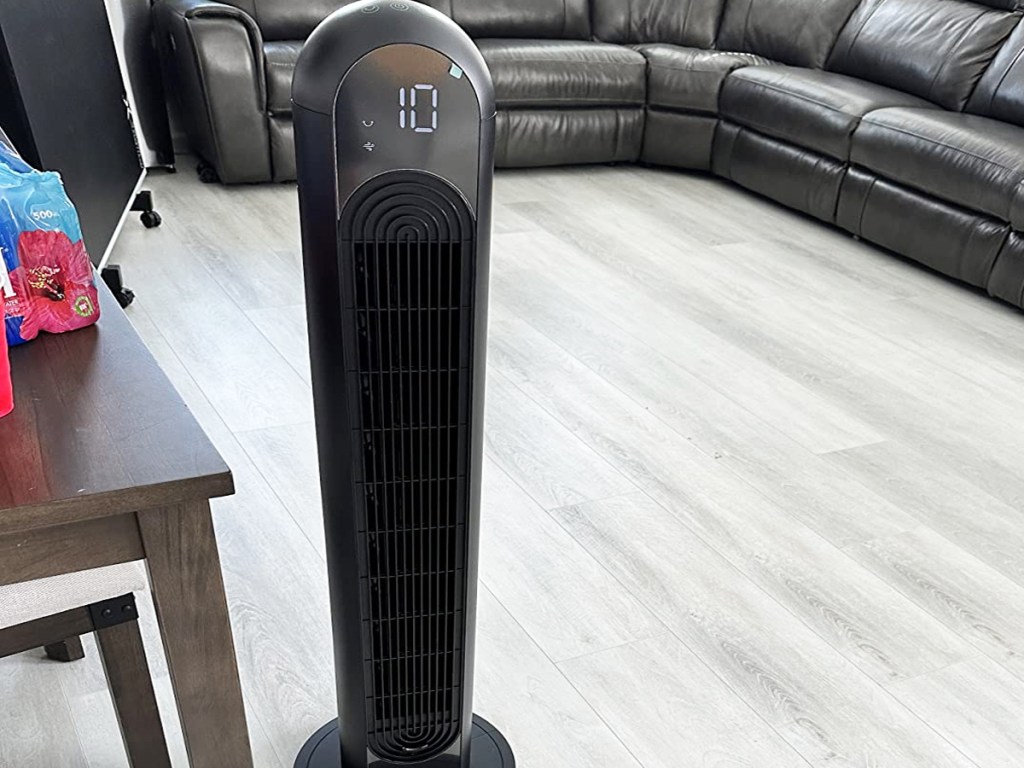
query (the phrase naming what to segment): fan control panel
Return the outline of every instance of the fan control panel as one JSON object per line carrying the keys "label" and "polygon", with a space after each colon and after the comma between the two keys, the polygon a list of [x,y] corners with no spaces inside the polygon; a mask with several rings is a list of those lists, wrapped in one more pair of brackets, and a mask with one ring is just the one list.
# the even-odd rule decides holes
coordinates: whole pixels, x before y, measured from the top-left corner
{"label": "fan control panel", "polygon": [[343,78],[336,102],[335,119],[338,152],[349,159],[338,166],[339,202],[343,205],[355,190],[367,181],[389,171],[416,169],[444,178],[459,190],[474,210],[477,204],[481,112],[477,94],[459,64],[433,49],[418,45],[396,44],[376,49],[359,60]]}

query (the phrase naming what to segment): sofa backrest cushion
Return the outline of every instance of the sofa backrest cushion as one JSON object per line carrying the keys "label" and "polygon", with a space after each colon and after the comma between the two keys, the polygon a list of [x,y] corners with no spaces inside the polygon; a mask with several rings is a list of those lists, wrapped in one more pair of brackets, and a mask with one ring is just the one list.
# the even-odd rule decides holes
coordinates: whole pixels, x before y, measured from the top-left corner
{"label": "sofa backrest cushion", "polygon": [[985,71],[1021,17],[1017,14],[964,0],[864,0],[840,35],[828,63],[828,69],[914,94],[952,110],[962,110]]}
{"label": "sofa backrest cushion", "polygon": [[445,12],[474,38],[590,39],[591,35],[588,0],[427,0],[427,4]]}
{"label": "sofa backrest cushion", "polygon": [[339,8],[349,4],[353,0],[220,0],[241,9],[253,17],[261,31],[264,39],[269,41],[304,40],[322,20]]}
{"label": "sofa backrest cushion", "polygon": [[720,50],[752,53],[787,64],[815,68],[823,67],[839,32],[861,0],[727,0],[717,44]]}
{"label": "sofa backrest cushion", "polygon": [[[588,0],[421,0],[427,5],[441,11],[453,19],[475,38],[490,37],[547,38],[562,39],[587,39],[591,37]],[[222,0],[245,11],[253,16],[266,41],[304,40],[322,20],[339,8],[356,0]],[[700,3],[708,0],[693,0]]]}
{"label": "sofa backrest cushion", "polygon": [[1024,10],[1024,0],[976,0],[974,1],[992,8],[1011,11],[1017,11]]}
{"label": "sofa backrest cushion", "polygon": [[965,111],[1024,126],[1024,21],[1017,27],[995,57],[988,69],[982,77],[968,103]]}
{"label": "sofa backrest cushion", "polygon": [[709,49],[713,47],[726,0],[591,0],[591,11],[594,36],[601,41],[620,44],[663,43]]}

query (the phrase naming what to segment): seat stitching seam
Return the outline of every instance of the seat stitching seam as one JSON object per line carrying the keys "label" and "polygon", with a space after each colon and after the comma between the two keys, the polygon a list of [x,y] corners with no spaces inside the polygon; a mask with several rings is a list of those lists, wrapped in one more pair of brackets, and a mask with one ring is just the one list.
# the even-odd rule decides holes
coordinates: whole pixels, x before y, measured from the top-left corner
{"label": "seat stitching seam", "polygon": [[951,54],[945,58],[929,84],[928,91],[929,98],[931,98],[936,84],[939,78],[948,67],[952,59],[952,55],[964,40],[969,33],[973,31],[985,14],[981,12],[970,25],[960,35],[951,50]]}
{"label": "seat stitching seam", "polygon": [[879,179],[878,175],[873,175],[871,179],[867,190],[865,193],[862,203],[860,213],[858,217],[857,232],[858,236],[863,236],[864,218],[871,193],[873,192],[875,186]]}
{"label": "seat stitching seam", "polygon": [[[1013,230],[1012,225],[1008,225],[1004,233],[1002,238],[999,243],[991,262],[988,268],[983,282],[983,286],[990,294],[989,285],[994,271],[1000,259],[999,258],[1009,239]],[[1022,286],[1022,294],[1024,294],[1024,286]]]}
{"label": "seat stitching seam", "polygon": [[842,189],[850,168],[848,160],[842,163],[842,167],[838,181],[838,186],[836,195],[832,206],[831,215],[831,223],[836,224],[838,220],[838,210],[842,194]]}
{"label": "seat stitching seam", "polygon": [[[989,70],[995,68],[993,66],[1002,50],[1019,27],[1022,19],[1024,19],[1024,13],[1018,13],[1018,9],[1014,8],[1010,14],[1017,16],[1014,28],[1006,35],[1001,40],[998,47],[988,61],[978,77],[972,85],[963,104],[960,108],[960,111],[967,111],[968,106],[973,100]],[[999,77],[999,85],[1001,85],[1007,73],[1005,73]],[[1015,62],[1019,56],[1020,51],[1014,57]]]}
{"label": "seat stitching seam", "polygon": [[570,97],[555,97],[544,99],[515,97],[498,99],[500,105],[520,105],[524,104],[533,105],[564,104],[608,104],[631,108],[646,105],[643,99],[628,101],[623,99],[605,98]]}
{"label": "seat stitching seam", "polygon": [[[810,102],[835,111],[842,112],[840,108],[831,105],[826,102],[819,101],[809,96],[792,91],[788,91],[776,85],[753,81],[754,84],[787,96],[792,96],[799,99],[803,99]],[[920,105],[926,102],[922,99],[911,94],[904,94],[917,100]],[[887,108],[885,107],[874,107],[860,119],[862,119],[872,111]],[[890,92],[897,93],[903,93],[883,86],[878,86]],[[853,113],[843,112],[843,114],[854,116]],[[892,105],[897,108],[901,105]],[[840,73],[829,73],[836,74],[842,76]]]}
{"label": "seat stitching seam", "polygon": [[843,110],[840,108],[804,95],[790,91],[785,90],[776,86],[760,83],[755,83],[756,86],[762,87],[768,90],[816,105],[842,115],[857,118],[857,115]]}
{"label": "seat stitching seam", "polygon": [[682,32],[682,36],[685,40],[686,32],[687,32],[689,19],[693,10],[694,2],[691,1],[687,6],[686,11],[684,15],[681,32]]}
{"label": "seat stitching seam", "polygon": [[[706,68],[694,67],[679,67],[668,65],[658,64],[651,62],[651,68],[674,72],[690,72],[710,74],[718,74],[729,75],[733,70],[727,70]],[[738,68],[744,68],[744,65],[751,66],[758,66],[754,64],[747,65],[746,62],[729,62],[732,64],[738,64]]]}
{"label": "seat stitching seam", "polygon": [[262,24],[260,18],[259,9],[257,4],[254,0],[251,4],[252,6],[252,17],[256,24],[258,28],[262,29]]}
{"label": "seat stitching seam", "polygon": [[846,47],[845,55],[852,55],[852,51],[858,40],[868,23],[882,6],[885,2],[885,0],[877,0],[876,4],[870,11],[853,36],[853,38]]}
{"label": "seat stitching seam", "polygon": [[987,103],[987,109],[991,110],[994,105],[998,92],[1002,87],[1006,79],[1009,77],[1010,73],[1024,55],[1024,47],[1017,52],[1000,77],[998,82],[992,91]]}
{"label": "seat stitching seam", "polygon": [[748,35],[750,23],[750,18],[753,11],[753,0],[748,0],[747,5],[747,12],[744,19],[744,24],[742,36],[742,44],[745,49],[750,47],[748,44]]}
{"label": "seat stitching seam", "polygon": [[558,63],[588,65],[599,64],[609,64],[619,66],[639,66],[647,61],[625,60],[610,57],[603,60],[597,59],[574,59],[559,57],[555,53],[548,56],[534,54],[529,56],[520,56],[513,58],[506,58],[494,55],[495,63]]}
{"label": "seat stitching seam", "polygon": [[1016,169],[993,160],[986,158],[971,151],[904,129],[865,119],[863,123],[906,135],[942,148],[958,152],[979,161],[1012,173],[1016,173],[1019,179],[1024,179],[1024,168]]}
{"label": "seat stitching seam", "polygon": [[[793,144],[797,144],[792,138],[792,134],[785,134],[779,130],[774,126],[767,125],[754,120],[749,120],[744,123],[737,120],[741,127],[747,128],[751,128],[775,139],[783,139]],[[844,163],[848,159],[836,155],[831,150],[823,149],[821,144],[812,146],[810,142],[806,142],[799,145],[800,147],[821,153],[830,159]],[[734,119],[730,114],[725,114],[724,117]],[[849,139],[851,135],[849,133],[844,136]],[[831,144],[831,139],[825,143]]]}

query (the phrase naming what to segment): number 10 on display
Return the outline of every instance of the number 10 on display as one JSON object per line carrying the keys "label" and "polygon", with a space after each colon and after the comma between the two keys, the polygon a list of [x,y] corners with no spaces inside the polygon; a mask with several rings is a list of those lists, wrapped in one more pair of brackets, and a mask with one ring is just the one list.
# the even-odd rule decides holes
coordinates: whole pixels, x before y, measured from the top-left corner
{"label": "number 10 on display", "polygon": [[[438,127],[438,113],[439,94],[436,86],[429,84],[418,84],[408,88],[401,88],[399,93],[400,113],[400,129],[410,128],[417,133],[434,133]],[[424,114],[429,110],[429,119]]]}

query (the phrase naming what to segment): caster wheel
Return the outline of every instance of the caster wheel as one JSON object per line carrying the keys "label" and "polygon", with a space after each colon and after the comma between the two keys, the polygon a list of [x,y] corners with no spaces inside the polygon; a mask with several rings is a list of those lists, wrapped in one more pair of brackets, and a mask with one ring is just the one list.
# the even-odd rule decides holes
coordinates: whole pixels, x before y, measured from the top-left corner
{"label": "caster wheel", "polygon": [[154,211],[146,211],[141,214],[141,221],[145,228],[150,229],[155,228],[160,226],[162,222],[162,218],[158,212]]}
{"label": "caster wheel", "polygon": [[118,303],[122,308],[126,308],[133,303],[135,296],[134,292],[124,286],[120,265],[110,265],[103,269],[101,276]]}
{"label": "caster wheel", "polygon": [[125,288],[114,293],[115,298],[120,306],[124,309],[131,305],[135,299],[135,293],[130,289]]}
{"label": "caster wheel", "polygon": [[200,162],[197,166],[197,171],[200,181],[207,184],[217,183],[219,180],[219,176],[213,166],[205,162]]}

